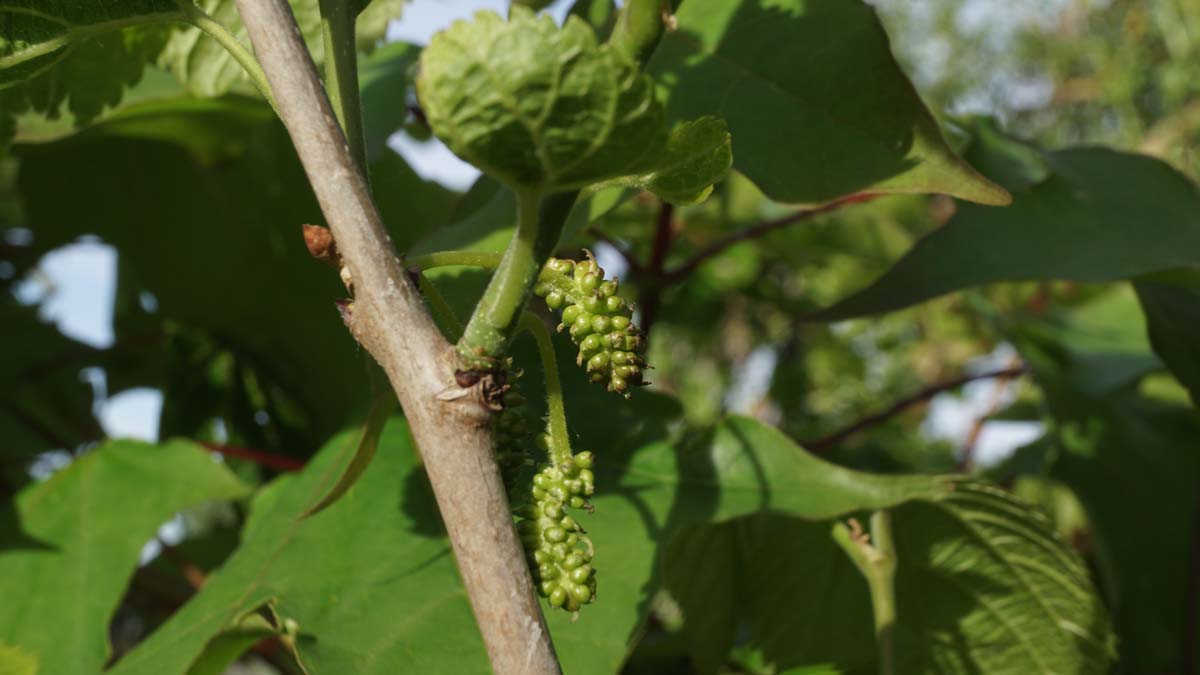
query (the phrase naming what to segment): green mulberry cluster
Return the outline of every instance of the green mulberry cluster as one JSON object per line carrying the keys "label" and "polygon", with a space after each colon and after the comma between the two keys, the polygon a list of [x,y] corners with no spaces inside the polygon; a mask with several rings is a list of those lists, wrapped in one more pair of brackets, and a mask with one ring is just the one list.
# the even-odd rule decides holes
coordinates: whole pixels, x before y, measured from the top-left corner
{"label": "green mulberry cluster", "polygon": [[592,543],[578,522],[565,512],[567,508],[592,510],[586,499],[594,492],[594,476],[591,470],[593,455],[589,452],[581,452],[555,464],[543,464],[533,479],[531,502],[515,511],[518,518],[517,529],[528,556],[538,592],[549,600],[550,606],[574,612],[594,599],[596,588],[595,574],[591,563],[593,555]]}
{"label": "green mulberry cluster", "polygon": [[632,310],[618,294],[618,281],[604,279],[604,272],[588,253],[588,260],[577,262],[571,260],[551,258],[542,269],[533,293],[544,298],[549,309],[562,311],[562,321],[557,328],[561,331],[566,328],[579,349],[577,364],[585,365],[591,381],[605,384],[607,389],[628,396],[630,387],[643,385],[643,371],[647,365],[642,355],[646,345],[645,336],[632,321]]}
{"label": "green mulberry cluster", "polygon": [[[514,494],[521,471],[533,463],[526,448],[529,442],[530,431],[527,421],[524,397],[514,387],[505,393],[502,400],[504,407],[495,419],[496,458],[505,485],[510,497]],[[514,373],[510,370],[509,381],[520,378],[520,371]]]}

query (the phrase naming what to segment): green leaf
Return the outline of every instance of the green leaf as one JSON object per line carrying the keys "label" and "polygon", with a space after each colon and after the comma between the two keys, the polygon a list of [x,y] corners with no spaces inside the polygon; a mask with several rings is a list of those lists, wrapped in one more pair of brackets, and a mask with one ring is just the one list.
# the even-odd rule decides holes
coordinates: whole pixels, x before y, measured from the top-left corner
{"label": "green leaf", "polygon": [[[106,108],[118,105],[126,89],[140,82],[146,63],[158,54],[166,40],[167,28],[160,26],[149,25],[130,28],[116,32],[106,32],[71,44],[51,63],[34,73],[32,79],[24,80],[22,76],[0,88],[0,147],[6,144],[16,130],[14,117],[20,115],[53,120],[68,116],[75,125],[83,125],[98,117]],[[11,72],[0,70],[0,74]]]}
{"label": "green leaf", "polygon": [[[452,210],[461,195],[444,187],[436,182],[421,178],[400,155],[383,146],[378,149],[378,157],[370,166],[371,181],[377,205],[398,250],[404,252],[409,252],[417,241],[430,234],[446,229]],[[371,127],[367,126],[367,133],[371,134]]]}
{"label": "green leaf", "polygon": [[1134,284],[1145,315],[1150,338],[1156,352],[1166,365],[1188,389],[1194,402],[1200,407],[1200,272],[1188,271],[1138,279]]}
{"label": "green leaf", "polygon": [[1029,321],[1019,326],[1019,337],[1027,353],[1037,349],[1039,356],[1053,363],[1054,379],[1042,378],[1039,385],[1062,406],[1075,404],[1078,394],[1100,398],[1110,396],[1134,387],[1141,378],[1162,368],[1162,363],[1154,356],[1144,323],[1138,320],[1137,297],[1128,286],[1121,285],[1064,314],[1048,316],[1039,321]]}
{"label": "green leaf", "polygon": [[400,18],[403,6],[408,0],[355,0],[359,8],[359,14],[356,20],[355,27],[358,50],[365,53],[371,53],[375,48],[380,46],[385,38],[388,24],[392,21]]}
{"label": "green leaf", "polygon": [[[1030,318],[1009,328],[1008,335],[1032,370],[1054,422],[1045,442],[1032,446],[1013,468],[1057,481],[1069,487],[1084,505],[1090,529],[1085,534],[1101,588],[1113,610],[1123,667],[1130,672],[1184,672],[1182,645],[1189,640],[1184,589],[1190,575],[1191,537],[1180,535],[1195,528],[1198,493],[1195,477],[1200,474],[1200,418],[1194,409],[1150,399],[1138,392],[1136,376],[1106,387],[1091,386],[1097,378],[1083,377],[1083,372],[1107,369],[1119,354],[1104,340],[1097,342],[1094,301],[1062,318]],[[1142,330],[1135,306],[1123,313],[1124,322]],[[1112,312],[1108,322],[1113,325],[1123,317]]]}
{"label": "green leaf", "polygon": [[12,646],[0,641],[0,675],[38,675],[38,659],[33,655],[17,647]]}
{"label": "green leaf", "polygon": [[1053,151],[1043,155],[1051,176],[1016,196],[1012,206],[1002,209],[965,205],[946,225],[925,237],[881,277],[866,288],[810,317],[821,320],[835,320],[899,309],[950,292],[985,283],[1014,280],[1044,280],[1111,281],[1174,268],[1200,266],[1200,190],[1184,176],[1157,159],[1098,148]]}
{"label": "green leaf", "polygon": [[64,106],[57,111],[57,115],[53,117],[33,112],[27,112],[16,116],[15,143],[35,143],[56,140],[72,135],[92,121],[104,119],[109,116],[119,114],[130,106],[147,102],[180,97],[184,90],[171,74],[150,65],[142,73],[142,78],[126,90],[123,95],[118,94],[120,102],[116,107],[104,110],[92,118],[79,119]]}
{"label": "green leaf", "polygon": [[[112,441],[84,455],[48,481],[28,487],[16,497],[17,526],[0,532],[0,593],[6,601],[0,606],[0,640],[36,655],[44,673],[99,673],[108,658],[107,628],[145,543],[154,536],[157,528],[181,510],[212,500],[236,499],[249,490],[206,451],[187,442],[173,442],[160,446],[128,441]],[[9,548],[15,537],[21,533],[42,543],[40,547]]]}
{"label": "green leaf", "polygon": [[[0,0],[0,25],[3,29],[0,39],[0,90],[41,74],[66,57],[78,42],[97,35],[130,27],[181,20],[183,13],[173,0],[136,0],[113,3],[95,3],[76,0]],[[138,62],[139,73],[143,62]]]}
{"label": "green leaf", "polygon": [[618,12],[613,0],[575,0],[569,11],[569,15],[578,16],[592,27],[601,41],[607,40],[615,24]]}
{"label": "green leaf", "polygon": [[[174,31],[159,58],[159,64],[168,69],[195,95],[209,97],[221,95],[239,87],[248,92],[253,90],[243,69],[225,48],[198,28],[187,26]],[[399,17],[402,0],[374,0],[355,24],[360,48],[373,48],[374,44],[384,36],[388,19]],[[322,39],[319,0],[289,0],[293,14],[311,55],[318,66],[324,62],[324,43]],[[249,49],[249,41],[233,0],[196,0],[199,7],[230,30],[233,35]]]}
{"label": "green leaf", "polygon": [[579,18],[571,16],[560,30],[549,16],[535,17],[529,9],[514,7],[507,22],[492,12],[478,12],[472,22],[460,21],[435,36],[422,54],[417,86],[421,103],[434,132],[458,155],[516,191],[566,191],[617,176],[639,173],[653,167],[666,142],[665,122],[650,80],[633,64],[606,45],[598,45],[591,29]]}
{"label": "green leaf", "polygon": [[713,117],[704,117],[694,121],[682,124],[672,132],[664,154],[652,171],[642,175],[617,178],[607,183],[627,186],[635,189],[651,191],[663,199],[677,205],[689,205],[703,201],[711,194],[714,184],[723,179],[731,168],[733,159],[729,132],[724,121]]}
{"label": "green leaf", "polygon": [[[1053,533],[1045,519],[1001,490],[962,482],[953,491],[900,505],[891,512],[898,560],[896,578],[897,625],[895,636],[896,672],[1033,673],[1104,672],[1113,655],[1107,615],[1082,563]],[[666,557],[664,577],[685,615],[685,631],[702,672],[716,672],[737,637],[763,650],[768,660],[783,667],[828,660],[845,672],[871,672],[877,667],[872,626],[872,607],[865,580],[831,539],[829,524],[774,515],[749,517],[714,527],[699,527],[676,539]]]}
{"label": "green leaf", "polygon": [[375,401],[363,427],[353,455],[340,477],[329,492],[316,503],[301,514],[301,518],[308,518],[326,509],[347,493],[355,484],[369,465],[377,450],[380,435],[385,424],[394,412],[397,402],[393,393],[389,391],[380,394]]}
{"label": "green leaf", "polygon": [[[0,100],[0,147],[12,136],[13,116],[31,112],[54,120],[65,113],[77,125],[85,125],[122,100],[126,88],[138,84],[146,64],[156,60],[174,73],[194,95],[218,96],[240,85],[246,93],[256,93],[242,69],[224,48],[197,28],[182,25],[187,17],[174,0],[134,0],[105,3],[84,2],[79,0],[0,0],[0,26],[5,27],[0,42],[0,89],[6,92]],[[356,24],[359,50],[369,51],[384,37],[388,20],[398,16],[404,0],[373,0],[359,16]],[[323,57],[318,0],[292,0],[291,6],[316,61],[321,64]],[[204,0],[197,3],[227,27],[247,46],[246,36],[232,0]]]}
{"label": "green leaf", "polygon": [[969,142],[963,155],[970,164],[990,179],[1012,191],[1023,191],[1048,178],[1051,172],[1041,150],[1032,144],[1022,141],[1003,132],[996,121],[988,118],[970,120],[969,130],[964,129],[962,133],[970,133]]}
{"label": "green leaf", "polygon": [[676,122],[711,114],[726,119],[738,148],[736,168],[754,181],[771,199],[789,202],[819,203],[860,192],[940,192],[985,204],[1005,204],[1010,200],[1005,190],[986,180],[953,154],[939,128],[890,54],[887,36],[870,6],[856,0],[748,0],[722,3],[685,2],[676,14],[678,29],[666,35],[648,66],[668,91],[668,115]]}
{"label": "green leaf", "polygon": [[1056,537],[1047,519],[1007,493],[984,485],[967,484],[943,499],[906,505],[893,514],[893,528],[899,561],[897,571],[897,672],[940,672],[956,666],[960,672],[1021,673],[1106,672],[1116,654],[1108,614],[1083,563],[1065,543]]}
{"label": "green leaf", "polygon": [[[334,271],[313,261],[304,246],[299,225],[320,220],[321,214],[287,135],[264,103],[243,97],[200,101],[185,99],[133,108],[63,141],[16,147],[21,162],[18,184],[38,251],[46,251],[92,233],[115,246],[120,254],[119,295],[154,294],[158,310],[131,323],[118,321],[117,341],[146,332],[173,335],[196,329],[216,338],[216,352],[181,369],[184,384],[196,385],[205,363],[224,363],[220,382],[252,381],[279,409],[269,411],[274,429],[287,417],[292,432],[259,441],[293,452],[317,445],[369,404],[360,351],[337,316],[333,302],[346,294]],[[183,406],[193,421],[204,424],[221,414],[184,397],[165,403],[164,414],[173,406]],[[172,428],[164,423],[164,434],[200,434],[194,426]],[[249,420],[244,427],[262,436],[263,428]],[[62,199],[62,185],[72,185],[72,199]],[[228,405],[228,397],[217,396],[216,404]],[[406,223],[394,222],[399,233]]]}
{"label": "green leaf", "polygon": [[408,115],[409,71],[414,67],[420,53],[420,47],[395,41],[380,48],[359,61],[359,75],[365,142],[369,161],[374,162],[383,154],[389,136],[402,127]]}
{"label": "green leaf", "polygon": [[831,665],[823,664],[818,665],[804,666],[794,668],[790,668],[780,673],[780,675],[844,675],[844,672]]}
{"label": "green leaf", "polygon": [[203,589],[151,636],[117,662],[109,672],[117,675],[183,672],[198,658],[208,641],[246,613],[272,600],[282,622],[293,621],[299,634],[296,643],[299,660],[310,673],[357,673],[436,672],[487,673],[488,664],[466,596],[459,584],[457,574],[426,479],[414,460],[414,450],[404,421],[395,420],[384,428],[380,441],[381,451],[363,474],[354,491],[327,510],[303,521],[297,517],[330,489],[357,443],[359,434],[351,432],[335,437],[300,473],[281,478],[257,495],[242,537],[243,544],[221,568],[210,574]]}
{"label": "green leaf", "polygon": [[238,620],[230,627],[211,640],[200,657],[195,661],[187,671],[187,675],[221,675],[250,648],[262,640],[279,634],[279,630],[270,624],[261,614],[253,613]]}

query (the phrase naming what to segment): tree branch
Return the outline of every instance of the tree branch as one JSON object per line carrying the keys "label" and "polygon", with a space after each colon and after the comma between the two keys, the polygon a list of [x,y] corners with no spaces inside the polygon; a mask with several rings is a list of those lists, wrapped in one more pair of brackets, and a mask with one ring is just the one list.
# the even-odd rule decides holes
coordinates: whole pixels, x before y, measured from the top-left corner
{"label": "tree branch", "polygon": [[667,283],[675,283],[687,277],[703,262],[739,242],[760,238],[776,230],[806,219],[834,210],[846,204],[864,202],[876,198],[877,195],[869,193],[859,193],[814,208],[801,210],[776,219],[766,221],[731,234],[702,249],[678,267],[663,274],[663,280]]}
{"label": "tree branch", "polygon": [[898,401],[885,410],[862,418],[838,431],[822,437],[800,443],[809,452],[821,453],[835,446],[855,434],[884,422],[908,408],[931,398],[939,393],[957,388],[973,381],[996,378],[1015,378],[1027,372],[1028,368],[1024,364],[982,373],[966,375],[931,385],[909,396]]}
{"label": "tree branch", "polygon": [[236,0],[237,7],[274,93],[281,118],[289,132],[353,283],[355,297],[345,316],[353,335],[385,370],[402,405],[412,433],[421,453],[494,671],[500,675],[560,673],[559,668],[515,529],[492,447],[491,412],[483,403],[481,383],[465,389],[455,384],[455,349],[443,338],[396,254],[363,177],[348,147],[285,0]]}

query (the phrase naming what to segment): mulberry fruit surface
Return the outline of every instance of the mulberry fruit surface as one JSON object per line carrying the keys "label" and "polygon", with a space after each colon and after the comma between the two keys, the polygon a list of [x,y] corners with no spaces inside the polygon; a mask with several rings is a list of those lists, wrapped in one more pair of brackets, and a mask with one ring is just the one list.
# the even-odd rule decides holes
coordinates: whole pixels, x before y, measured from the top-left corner
{"label": "mulberry fruit surface", "polygon": [[561,311],[560,331],[566,329],[579,349],[577,364],[585,366],[591,380],[605,385],[608,390],[629,396],[630,388],[643,385],[643,372],[647,365],[643,356],[646,345],[645,335],[632,321],[632,310],[618,294],[618,281],[604,279],[605,272],[589,255],[587,260],[577,262],[572,260],[552,258],[543,267],[534,289],[535,294],[543,298],[550,310]]}
{"label": "mulberry fruit surface", "polygon": [[595,572],[591,564],[593,556],[592,543],[579,523],[567,512],[567,508],[592,510],[586,499],[594,492],[593,457],[591,452],[582,452],[573,456],[568,455],[560,461],[541,465],[533,479],[529,503],[517,509],[517,529],[529,560],[538,592],[549,600],[550,606],[574,612],[595,598],[596,588]]}

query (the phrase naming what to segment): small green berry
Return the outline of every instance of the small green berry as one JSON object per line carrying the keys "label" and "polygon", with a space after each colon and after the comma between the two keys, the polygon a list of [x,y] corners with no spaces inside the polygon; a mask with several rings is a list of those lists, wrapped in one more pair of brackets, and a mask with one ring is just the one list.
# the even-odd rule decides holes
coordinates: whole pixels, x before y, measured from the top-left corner
{"label": "small green berry", "polygon": [[[619,286],[615,279],[605,280],[604,273],[588,253],[588,259],[575,263],[559,259],[551,259],[546,263],[535,286],[535,293],[545,299],[550,309],[563,311],[559,331],[566,329],[581,350],[577,362],[586,367],[590,380],[605,385],[608,390],[628,395],[629,389],[643,384],[645,337],[631,321],[632,310],[618,294]],[[594,358],[604,354],[604,359]]]}
{"label": "small green berry", "polygon": [[562,607],[567,599],[567,593],[560,585],[549,594],[549,601],[552,607]]}

